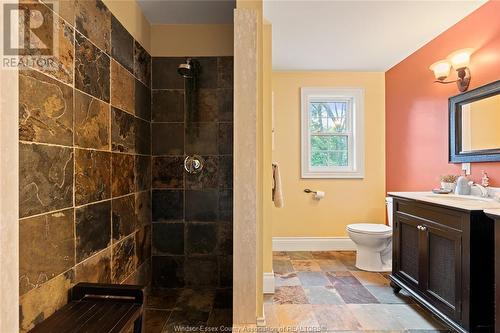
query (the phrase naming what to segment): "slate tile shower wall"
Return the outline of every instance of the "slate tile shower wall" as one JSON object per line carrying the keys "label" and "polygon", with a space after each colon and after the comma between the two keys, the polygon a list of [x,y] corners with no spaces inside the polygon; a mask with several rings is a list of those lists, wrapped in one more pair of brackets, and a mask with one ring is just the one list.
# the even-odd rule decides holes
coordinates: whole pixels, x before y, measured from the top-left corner
{"label": "slate tile shower wall", "polygon": [[[232,243],[233,113],[233,57],[208,57],[196,58],[200,65],[194,109],[190,111],[186,110],[184,100],[187,94],[184,80],[177,72],[178,65],[185,62],[187,58],[153,57],[152,64],[152,259],[152,284],[159,287],[203,287],[230,288],[232,284]],[[199,154],[205,161],[202,173],[194,175],[184,172],[183,162],[186,155]]]}
{"label": "slate tile shower wall", "polygon": [[[151,57],[110,12],[100,0],[62,1],[56,16],[56,37],[59,41],[55,70],[33,69],[21,70],[19,78],[20,224],[20,330],[26,332],[67,302],[67,290],[77,282],[130,283],[148,284],[150,280],[151,244]],[[49,15],[51,8],[41,6],[43,15]]]}

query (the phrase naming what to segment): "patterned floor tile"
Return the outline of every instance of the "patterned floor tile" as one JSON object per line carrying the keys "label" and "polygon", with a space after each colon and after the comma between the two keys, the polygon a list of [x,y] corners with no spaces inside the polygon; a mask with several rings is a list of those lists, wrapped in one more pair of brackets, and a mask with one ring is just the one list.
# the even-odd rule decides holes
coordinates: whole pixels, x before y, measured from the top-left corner
{"label": "patterned floor tile", "polygon": [[327,277],[330,281],[332,285],[336,286],[337,284],[352,285],[361,285],[360,281],[354,277],[351,273],[352,272],[344,271],[339,271],[337,272],[327,272],[326,275]]}
{"label": "patterned floor tile", "polygon": [[361,285],[354,285],[338,284],[334,286],[335,289],[340,295],[346,304],[376,304],[380,302],[363,286]]}
{"label": "patterned floor tile", "polygon": [[313,259],[312,253],[311,252],[299,251],[294,251],[292,252],[287,252],[288,255],[291,260],[302,260]]}
{"label": "patterned floor tile", "polygon": [[429,313],[425,312],[422,308],[415,304],[391,304],[389,305],[384,305],[392,315],[400,322],[403,327],[407,329],[420,330],[440,330],[444,329],[444,326],[437,322]]}
{"label": "patterned floor tile", "polygon": [[367,305],[356,304],[352,304],[347,306],[351,311],[361,325],[363,330],[402,330],[405,328],[395,317],[385,305],[378,304],[376,305],[371,304]]}
{"label": "patterned floor tile", "polygon": [[274,273],[281,274],[291,273],[295,271],[290,260],[274,259],[273,260],[273,269]]}
{"label": "patterned floor tile", "polygon": [[335,258],[339,260],[346,266],[349,271],[359,271],[359,269],[355,266],[356,258],[356,253],[353,251],[337,251],[339,252],[334,252]]}
{"label": "patterned floor tile", "polygon": [[[394,295],[386,273],[365,272],[355,268],[355,252],[345,252],[281,252],[273,254],[273,264],[276,290],[274,295],[266,295],[264,299],[264,308],[268,332],[276,332],[276,328],[288,327],[294,329],[301,327],[321,329],[322,333],[336,331],[373,333],[408,332],[417,333],[446,332],[442,325],[416,304],[403,291]],[[216,298],[213,291],[184,289],[156,290],[147,295],[147,307],[145,318],[145,333],[166,332],[175,332],[177,325],[193,327],[204,325],[211,327],[229,326],[231,315],[231,295],[221,288]],[[186,327],[182,328],[177,327],[177,332],[186,331]]]}
{"label": "patterned floor tile", "polygon": [[376,297],[379,302],[385,304],[408,304],[413,303],[412,298],[407,295],[403,290],[396,294],[393,291],[392,287],[388,286],[366,285],[365,287],[372,295]]}
{"label": "patterned floor tile", "polygon": [[332,286],[327,286],[325,287],[322,286],[318,287],[305,287],[304,290],[310,304],[328,304],[332,305],[341,304],[345,304],[342,298]]}
{"label": "patterned floor tile", "polygon": [[321,272],[297,272],[298,277],[300,281],[303,286],[324,286],[331,285],[331,284],[325,273]]}
{"label": "patterned floor tile", "polygon": [[263,298],[264,305],[265,304],[273,304],[273,300],[274,294],[265,294]]}
{"label": "patterned floor tile", "polygon": [[285,286],[283,287],[279,287],[275,289],[274,300],[274,304],[308,304],[308,300],[302,287],[300,286]]}
{"label": "patterned floor tile", "polygon": [[292,265],[295,271],[302,271],[317,272],[322,271],[319,264],[316,261],[312,260],[291,260]]}
{"label": "patterned floor tile", "polygon": [[333,251],[312,251],[311,254],[314,259],[325,259],[330,260],[335,258],[335,252]]}
{"label": "patterned floor tile", "polygon": [[287,252],[283,251],[276,251],[278,252],[273,252],[273,259],[286,260],[290,260],[290,258]]}
{"label": "patterned floor tile", "polygon": [[312,329],[313,328],[319,328],[320,326],[313,311],[312,305],[299,304],[301,305],[289,304],[284,305],[276,305],[275,309],[279,323],[281,327],[299,327]]}
{"label": "patterned floor tile", "polygon": [[336,259],[319,259],[317,260],[316,260],[320,267],[322,271],[328,272],[339,271],[346,271],[347,269],[345,265],[340,260]]}
{"label": "patterned floor tile", "polygon": [[379,273],[375,272],[357,271],[355,271],[351,273],[364,285],[373,285],[377,286],[384,285],[389,285],[390,281],[383,276]]}
{"label": "patterned floor tile", "polygon": [[277,305],[271,304],[264,304],[264,310],[266,321],[266,326],[270,328],[276,328],[280,326],[278,318],[275,309]]}
{"label": "patterned floor tile", "polygon": [[352,313],[347,306],[343,305],[313,305],[313,310],[317,320],[323,331],[353,331],[362,329],[361,325],[356,318]]}
{"label": "patterned floor tile", "polygon": [[[389,284],[388,273],[377,273],[361,271],[355,267],[356,253],[352,251],[330,252],[296,252],[276,253],[274,257],[275,267],[286,273],[275,274],[276,293],[272,300],[267,298],[264,305],[266,316],[269,322],[268,328],[289,326],[296,329],[301,324],[317,323],[325,333],[335,331],[373,333],[381,332],[385,333],[408,332],[416,333],[447,332],[435,319],[413,302],[409,295],[403,291],[395,295]],[[311,308],[314,316],[309,315]],[[316,263],[320,270],[312,263]]]}
{"label": "patterned floor tile", "polygon": [[298,286],[302,285],[296,273],[289,273],[285,274],[275,274],[275,287],[288,286]]}

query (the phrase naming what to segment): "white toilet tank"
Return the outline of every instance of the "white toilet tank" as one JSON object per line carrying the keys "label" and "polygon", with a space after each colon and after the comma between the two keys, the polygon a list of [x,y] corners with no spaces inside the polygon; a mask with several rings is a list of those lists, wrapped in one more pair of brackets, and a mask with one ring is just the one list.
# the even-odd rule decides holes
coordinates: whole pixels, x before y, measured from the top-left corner
{"label": "white toilet tank", "polygon": [[393,198],[391,197],[386,197],[386,203],[388,219],[388,225],[392,227],[393,225]]}

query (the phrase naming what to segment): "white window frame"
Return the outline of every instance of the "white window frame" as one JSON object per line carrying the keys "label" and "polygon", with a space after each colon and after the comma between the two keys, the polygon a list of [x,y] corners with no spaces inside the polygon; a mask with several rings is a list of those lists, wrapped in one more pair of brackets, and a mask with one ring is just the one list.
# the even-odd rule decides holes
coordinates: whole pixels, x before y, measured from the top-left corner
{"label": "white window frame", "polygon": [[[360,88],[321,88],[301,87],[301,178],[364,178],[364,166],[365,160],[364,143],[364,89]],[[348,137],[349,147],[349,154],[348,152],[349,163],[349,167],[315,167],[311,166],[310,114],[309,109],[310,102],[319,101],[331,101],[348,100],[352,105],[348,121],[351,122],[351,132],[345,133]]]}

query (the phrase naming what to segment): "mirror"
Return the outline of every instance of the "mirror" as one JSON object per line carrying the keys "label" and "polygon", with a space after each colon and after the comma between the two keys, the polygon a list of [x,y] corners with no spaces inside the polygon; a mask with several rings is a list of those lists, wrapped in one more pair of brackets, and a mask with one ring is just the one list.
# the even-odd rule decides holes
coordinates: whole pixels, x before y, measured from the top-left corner
{"label": "mirror", "polygon": [[467,152],[495,149],[500,149],[500,95],[496,95],[469,103],[461,105],[462,131],[462,135],[461,152]]}
{"label": "mirror", "polygon": [[450,161],[455,163],[472,162],[500,161],[500,80],[492,83],[453,97],[449,99],[450,133]]}

